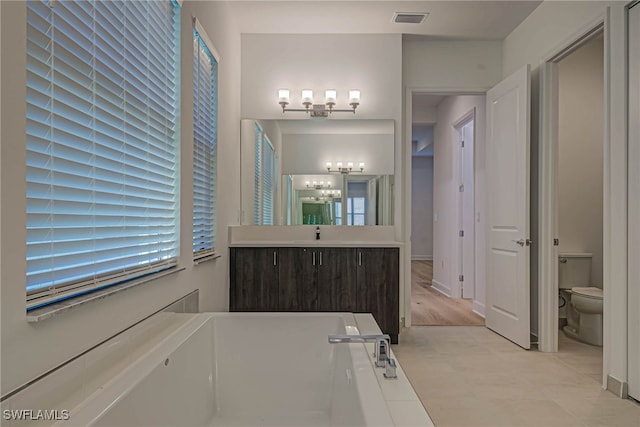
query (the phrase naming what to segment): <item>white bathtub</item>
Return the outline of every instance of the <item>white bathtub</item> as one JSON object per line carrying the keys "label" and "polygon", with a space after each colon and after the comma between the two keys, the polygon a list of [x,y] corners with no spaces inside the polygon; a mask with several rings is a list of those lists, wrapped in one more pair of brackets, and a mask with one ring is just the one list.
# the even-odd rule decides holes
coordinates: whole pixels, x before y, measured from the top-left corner
{"label": "white bathtub", "polygon": [[70,420],[58,422],[56,426],[311,426],[387,426],[394,425],[380,382],[381,373],[374,371],[368,352],[369,347],[362,344],[328,344],[327,335],[341,333],[358,334],[353,314],[293,313],[202,313],[175,315],[187,317],[181,326],[173,329],[155,345],[70,410]]}

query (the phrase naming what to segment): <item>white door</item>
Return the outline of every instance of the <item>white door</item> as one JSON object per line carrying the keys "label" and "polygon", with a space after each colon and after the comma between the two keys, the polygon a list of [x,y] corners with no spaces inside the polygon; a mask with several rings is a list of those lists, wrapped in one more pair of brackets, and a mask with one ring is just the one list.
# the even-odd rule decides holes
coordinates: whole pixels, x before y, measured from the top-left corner
{"label": "white door", "polygon": [[475,232],[474,183],[474,121],[472,120],[462,127],[461,131],[462,135],[462,142],[460,146],[460,188],[460,229],[463,230],[462,245],[462,254],[461,258],[462,264],[462,274],[463,278],[462,287],[462,298],[475,298]]}
{"label": "white door", "polygon": [[530,240],[530,223],[529,219],[530,203],[530,167],[529,163],[530,143],[530,72],[528,64],[488,91],[486,101],[487,127],[486,153],[488,224],[486,319],[486,326],[526,349],[530,349],[530,295],[529,290]]}
{"label": "white door", "polygon": [[628,394],[636,399],[640,399],[640,345],[640,291],[640,267],[637,261],[640,257],[640,221],[630,219],[640,217],[640,126],[637,120],[640,114],[640,4],[636,4],[629,11],[629,149],[629,187],[628,191],[629,199],[629,223],[628,284],[629,288],[628,297]]}

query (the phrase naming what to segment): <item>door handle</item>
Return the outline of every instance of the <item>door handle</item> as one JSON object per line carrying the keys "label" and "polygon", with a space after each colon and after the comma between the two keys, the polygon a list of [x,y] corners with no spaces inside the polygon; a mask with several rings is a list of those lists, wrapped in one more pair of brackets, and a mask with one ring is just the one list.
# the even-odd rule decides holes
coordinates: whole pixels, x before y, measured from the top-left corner
{"label": "door handle", "polygon": [[531,246],[533,243],[533,241],[529,239],[524,239],[522,238],[518,240],[513,240],[511,241],[521,246],[522,247],[527,246]]}
{"label": "door handle", "polygon": [[322,251],[319,251],[319,264],[321,267],[323,263],[322,260]]}
{"label": "door handle", "polygon": [[316,255],[315,251],[313,252],[312,253],[312,265],[314,265],[315,267],[316,263]]}

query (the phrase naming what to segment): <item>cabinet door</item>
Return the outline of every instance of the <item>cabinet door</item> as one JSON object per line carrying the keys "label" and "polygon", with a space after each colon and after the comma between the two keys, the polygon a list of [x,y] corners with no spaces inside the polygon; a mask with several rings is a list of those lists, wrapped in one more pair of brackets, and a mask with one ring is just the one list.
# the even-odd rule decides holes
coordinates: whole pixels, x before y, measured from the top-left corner
{"label": "cabinet door", "polygon": [[357,304],[356,259],[356,249],[352,248],[320,248],[318,258],[318,303],[317,310],[331,312],[341,311],[346,312],[356,312]]}
{"label": "cabinet door", "polygon": [[358,248],[357,253],[357,291],[358,295],[357,306],[357,312],[371,312],[383,333],[392,334],[392,340],[396,343],[399,330],[399,250],[395,248]]}
{"label": "cabinet door", "polygon": [[316,268],[318,255],[317,254],[317,249],[295,248],[279,248],[278,265],[278,279],[279,283],[278,302],[279,311],[316,311],[317,307],[317,283]]}
{"label": "cabinet door", "polygon": [[278,285],[277,248],[232,248],[231,266],[230,311],[278,311]]}

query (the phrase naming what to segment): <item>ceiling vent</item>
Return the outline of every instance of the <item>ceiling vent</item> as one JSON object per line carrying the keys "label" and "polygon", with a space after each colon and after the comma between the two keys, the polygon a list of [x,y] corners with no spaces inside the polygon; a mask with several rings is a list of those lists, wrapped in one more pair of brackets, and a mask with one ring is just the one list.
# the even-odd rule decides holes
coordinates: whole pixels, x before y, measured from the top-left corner
{"label": "ceiling vent", "polygon": [[396,23],[421,24],[429,14],[428,13],[414,12],[395,12],[393,18],[393,22]]}

